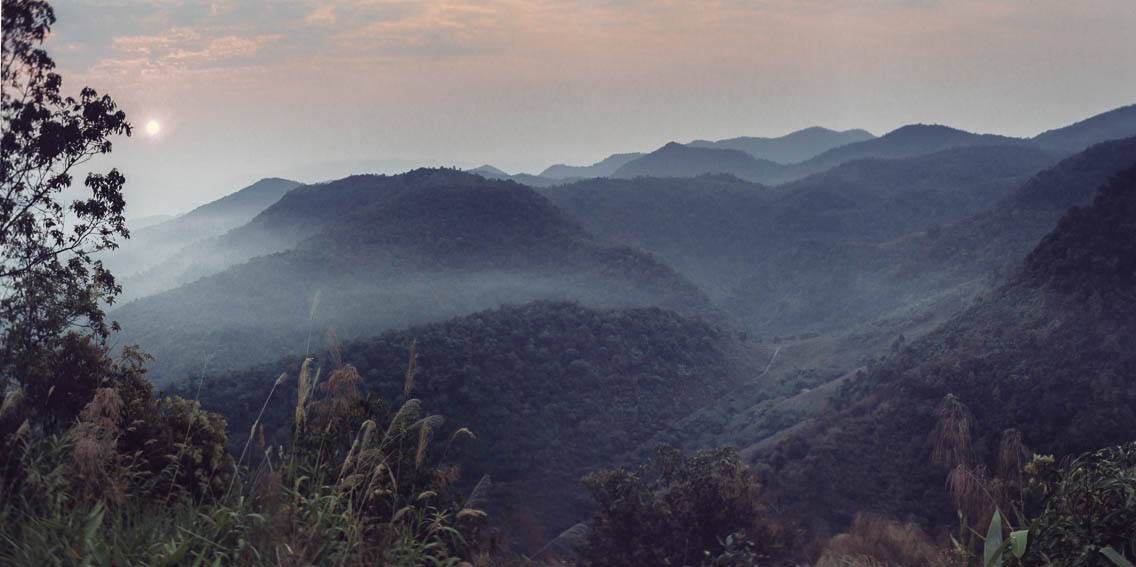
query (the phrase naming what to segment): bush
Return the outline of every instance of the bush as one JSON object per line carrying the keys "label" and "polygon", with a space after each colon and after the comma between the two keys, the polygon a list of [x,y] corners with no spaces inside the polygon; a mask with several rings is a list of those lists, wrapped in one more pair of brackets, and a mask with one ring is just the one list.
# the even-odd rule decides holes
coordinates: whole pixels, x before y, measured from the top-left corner
{"label": "bush", "polygon": [[677,449],[664,445],[657,448],[653,457],[634,471],[618,468],[589,475],[582,479],[595,501],[596,509],[591,518],[591,529],[581,552],[583,564],[591,567],[636,566],[753,565],[758,560],[767,565],[788,558],[798,535],[793,527],[773,521],[752,474],[734,450],[725,447],[688,456]]}
{"label": "bush", "polygon": [[1041,480],[1050,492],[1035,533],[1030,533],[1030,542],[1023,562],[1029,566],[1063,565],[1111,567],[1115,565],[1100,549],[1108,547],[1131,561],[1136,561],[1136,441],[1080,456],[1062,469],[1054,481]]}

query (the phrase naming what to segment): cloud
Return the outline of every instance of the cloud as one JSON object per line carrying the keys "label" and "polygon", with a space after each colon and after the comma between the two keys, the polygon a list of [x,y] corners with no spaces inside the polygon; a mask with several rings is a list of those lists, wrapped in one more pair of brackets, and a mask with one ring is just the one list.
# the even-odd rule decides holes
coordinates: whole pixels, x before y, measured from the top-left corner
{"label": "cloud", "polygon": [[332,4],[325,4],[313,10],[305,17],[305,21],[312,24],[335,25],[337,21],[335,13],[335,6]]}

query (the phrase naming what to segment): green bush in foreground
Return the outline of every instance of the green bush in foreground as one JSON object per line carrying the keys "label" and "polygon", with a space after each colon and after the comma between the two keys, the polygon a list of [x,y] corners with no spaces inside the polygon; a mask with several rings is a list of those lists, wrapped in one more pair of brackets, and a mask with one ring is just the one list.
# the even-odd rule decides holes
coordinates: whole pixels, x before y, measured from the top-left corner
{"label": "green bush in foreground", "polygon": [[589,567],[624,566],[711,566],[734,567],[781,564],[792,552],[798,533],[790,524],[773,519],[754,477],[735,451],[725,447],[688,456],[666,445],[657,448],[654,457],[633,471],[621,468],[602,471],[585,477],[583,481],[597,503],[587,540],[581,552],[582,564]]}
{"label": "green bush in foreground", "polygon": [[1035,530],[1030,530],[1029,543],[1023,563],[1028,566],[1067,565],[1075,566],[1112,567],[1125,564],[1112,559],[1110,555],[1122,557],[1131,562],[1136,562],[1136,441],[1080,456],[1062,469],[1045,487],[1049,494]]}

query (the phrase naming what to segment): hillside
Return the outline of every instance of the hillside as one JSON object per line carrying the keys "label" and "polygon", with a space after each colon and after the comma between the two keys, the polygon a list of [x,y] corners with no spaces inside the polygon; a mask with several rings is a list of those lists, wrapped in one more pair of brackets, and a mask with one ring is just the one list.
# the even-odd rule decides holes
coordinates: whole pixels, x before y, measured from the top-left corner
{"label": "hillside", "polygon": [[753,182],[767,184],[781,184],[797,181],[859,159],[894,159],[922,156],[953,149],[993,146],[1031,146],[1026,140],[1001,136],[976,134],[944,126],[920,124],[905,126],[879,137],[842,145],[800,162],[784,165],[765,159],[758,159],[740,150],[715,147],[682,146],[676,143],[670,143],[656,151],[626,163],[614,173],[612,177],[690,177],[710,173],[725,173]]}
{"label": "hillside", "polygon": [[1040,453],[1062,456],[1129,440],[1136,429],[1136,395],[1130,385],[1136,370],[1136,229],[1136,167],[1124,171],[1102,188],[1090,207],[1071,210],[1030,254],[1010,280],[929,335],[902,348],[895,355],[871,367],[843,389],[832,412],[801,428],[758,457],[769,485],[804,511],[843,526],[856,510],[869,510],[900,518],[913,518],[928,526],[954,522],[953,506],[939,495],[947,472],[930,464],[936,406],[950,392],[969,408],[976,462],[994,466],[1002,432],[1008,428],[1019,428],[1025,445]]}
{"label": "hillside", "polygon": [[[1003,196],[1001,200],[968,217],[946,222],[927,222],[921,227],[909,223],[917,218],[921,208],[908,208],[896,226],[907,229],[890,233],[878,230],[875,241],[860,238],[818,240],[796,244],[755,261],[754,276],[737,287],[721,305],[750,323],[759,336],[829,330],[870,318],[968,282],[982,282],[1005,275],[1047,233],[1070,206],[1087,204],[1094,190],[1115,172],[1136,162],[1136,138],[1100,144],[1040,172],[1013,190],[992,191],[987,197]],[[845,214],[835,218],[813,218],[837,234],[846,221],[866,233],[865,227],[886,217],[867,214],[859,217]],[[924,194],[916,202],[935,208],[936,199]],[[973,200],[968,207],[972,210],[981,204]],[[973,149],[986,154],[988,148]]]}
{"label": "hillside", "polygon": [[141,229],[163,223],[175,218],[177,215],[165,214],[157,214],[140,217],[128,218],[126,222],[128,228],[132,234]]}
{"label": "hillside", "polygon": [[[542,519],[551,519],[555,534],[579,517],[584,496],[578,480],[583,471],[635,458],[641,442],[659,435],[675,439],[674,423],[737,383],[729,336],[712,326],[659,309],[593,310],[576,304],[539,302],[484,311],[444,322],[392,332],[342,345],[341,360],[358,368],[364,390],[397,406],[401,401],[409,346],[417,340],[417,369],[412,397],[422,399],[425,412],[440,414],[447,420],[437,438],[444,440],[459,427],[468,427],[478,438],[455,443],[448,459],[462,464],[462,478],[471,483],[483,474],[490,474],[506,504],[535,510]],[[204,407],[224,414],[239,445],[277,376],[284,371],[290,378],[277,389],[264,415],[269,441],[286,439],[296,396],[296,376],[301,360],[293,356],[267,365],[206,379],[201,398]],[[332,363],[321,348],[317,363],[327,369]],[[197,388],[192,381],[175,388],[183,393]]]}
{"label": "hillside", "polygon": [[744,180],[757,181],[775,176],[782,166],[769,160],[759,160],[740,150],[691,147],[672,142],[653,152],[630,161],[619,167],[611,176],[617,178],[652,177],[694,177],[705,174],[729,174]]}
{"label": "hillside", "polygon": [[853,160],[867,158],[891,159],[924,155],[955,148],[991,145],[1019,144],[1024,142],[1019,139],[995,135],[980,135],[941,125],[914,124],[901,127],[877,138],[849,144],[835,148],[809,159],[784,168],[772,182],[783,183],[803,178]]}
{"label": "hillside", "polygon": [[[830,266],[831,258],[808,264],[817,253],[842,246],[885,241],[971,215],[1007,196],[1033,174],[1053,162],[1047,153],[1018,146],[999,146],[986,148],[962,148],[915,158],[855,161],[798,182],[771,188],[724,176],[705,176],[691,179],[655,178],[594,180],[541,190],[558,206],[598,237],[650,251],[691,279],[759,337],[803,332],[801,321],[808,320],[818,328],[839,317],[844,324],[852,318],[879,315],[878,301],[855,313],[827,312],[818,297],[816,306],[798,299],[824,278],[815,271]],[[797,304],[798,313],[776,314],[781,299]],[[836,300],[855,291],[844,287],[824,287]],[[785,298],[763,295],[766,289],[774,289]]]}
{"label": "hillside", "polygon": [[295,352],[306,336],[312,297],[321,292],[315,327],[316,337],[331,328],[345,337],[369,336],[388,329],[444,319],[508,303],[545,299],[574,300],[599,307],[668,307],[686,314],[711,315],[705,295],[671,269],[639,251],[600,244],[546,200],[527,187],[450,170],[420,170],[397,176],[360,176],[325,185],[300,188],[226,238],[297,240],[296,244],[284,251],[262,256],[162,294],[131,302],[111,312],[124,328],[119,339],[127,343],[142,342],[157,358],[150,371],[160,381],[195,373],[209,357],[209,368],[236,368]]}
{"label": "hillside", "polygon": [[483,165],[472,169],[466,170],[467,172],[491,179],[506,179],[510,177],[509,174],[500,169],[488,164]]}
{"label": "hillside", "polygon": [[608,177],[614,174],[620,167],[628,162],[645,155],[636,151],[635,153],[627,153],[613,154],[604,159],[589,166],[572,166],[561,164],[556,164],[547,168],[538,175],[543,178],[560,179]]}
{"label": "hillside", "polygon": [[155,266],[195,242],[217,236],[246,223],[300,183],[283,179],[270,178],[261,180],[236,192],[196,208],[186,214],[131,230],[131,238],[122,242],[119,248],[104,255],[103,262],[118,276],[125,279],[128,294],[132,293],[129,287],[139,278],[130,278]]}
{"label": "hillside", "polygon": [[723,296],[730,289],[729,284],[749,273],[746,264],[754,244],[764,238],[766,219],[770,213],[770,189],[727,175],[707,175],[688,179],[672,178],[598,179],[540,190],[550,200],[591,233],[605,240],[625,244],[655,255],[695,282],[713,298]]}
{"label": "hillside", "polygon": [[1065,157],[1081,151],[1095,144],[1136,135],[1136,104],[1099,114],[1071,125],[1043,133],[1031,139],[1014,138],[990,134],[977,134],[941,125],[916,124],[903,126],[877,138],[863,130],[834,131],[818,127],[807,128],[778,138],[741,137],[715,141],[695,140],[685,145],[672,142],[648,154],[633,153],[613,155],[591,166],[568,166],[560,164],[549,167],[539,175],[509,175],[495,168],[483,170],[487,177],[512,180],[537,187],[555,185],[557,181],[601,177],[633,178],[638,177],[693,177],[706,174],[728,174],[756,183],[775,185],[796,181],[858,159],[894,159],[927,155],[952,149],[1014,145],[1047,153],[1055,157]]}
{"label": "hillside", "polygon": [[1051,151],[1066,154],[1076,153],[1099,142],[1136,136],[1136,104],[1115,109],[1062,128],[1047,131],[1034,137],[1031,142],[1038,147]]}
{"label": "hillside", "polygon": [[801,162],[834,148],[848,144],[869,140],[875,138],[871,133],[860,129],[841,131],[835,131],[820,127],[810,127],[783,136],[771,138],[755,137],[739,137],[715,141],[697,140],[690,142],[687,146],[694,147],[740,150],[758,159],[764,159],[783,164]]}

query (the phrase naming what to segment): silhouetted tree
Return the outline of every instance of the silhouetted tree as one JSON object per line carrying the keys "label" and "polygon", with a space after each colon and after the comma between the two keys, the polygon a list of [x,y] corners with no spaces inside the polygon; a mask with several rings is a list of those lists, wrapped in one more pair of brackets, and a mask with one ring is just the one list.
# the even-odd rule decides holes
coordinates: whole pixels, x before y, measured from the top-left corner
{"label": "silhouetted tree", "polygon": [[41,46],[56,18],[47,2],[32,0],[3,0],[2,7],[2,157],[0,161],[0,362],[0,397],[13,385],[44,379],[33,367],[41,367],[70,342],[64,340],[65,332],[77,325],[87,327],[92,338],[101,343],[113,325],[106,322],[99,302],[110,303],[120,290],[112,275],[91,254],[115,246],[115,237],[127,237],[122,190],[125,179],[117,170],[87,174],[84,184],[88,192],[67,203],[61,193],[72,185],[72,172],[95,156],[111,152],[110,136],[132,131],[125,115],[109,97],[85,87],[77,99],[60,94],[62,78],[54,71],[55,64]]}

